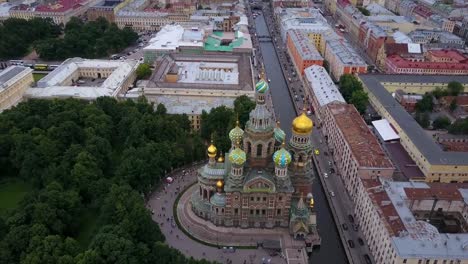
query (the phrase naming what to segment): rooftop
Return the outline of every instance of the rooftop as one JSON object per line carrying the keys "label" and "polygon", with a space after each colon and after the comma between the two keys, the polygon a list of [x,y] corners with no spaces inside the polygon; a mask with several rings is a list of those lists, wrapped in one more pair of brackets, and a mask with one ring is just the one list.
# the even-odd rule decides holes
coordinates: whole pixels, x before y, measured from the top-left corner
{"label": "rooftop", "polygon": [[203,97],[183,96],[177,95],[173,96],[169,95],[160,95],[154,97],[155,103],[157,104],[161,103],[165,105],[169,114],[175,114],[200,115],[204,111],[209,112],[213,108],[221,106],[225,106],[233,108],[234,98],[230,97]]}
{"label": "rooftop", "polygon": [[429,50],[428,53],[432,56],[442,58],[449,58],[453,61],[460,62],[466,62],[468,61],[468,57],[465,56],[458,51],[456,50],[449,50],[443,49],[445,50]]}
{"label": "rooftop", "polygon": [[11,66],[7,68],[0,72],[0,92],[7,88],[14,82],[19,78],[20,78],[29,73],[33,70],[27,67],[19,66]]}
{"label": "rooftop", "polygon": [[[176,53],[157,59],[155,71],[149,82],[148,87],[163,88],[205,89],[224,90],[234,90],[253,91],[253,81],[249,56],[243,55],[198,55],[174,54]],[[177,82],[167,82],[166,75],[170,72],[177,72],[178,76]]]}
{"label": "rooftop", "polygon": [[305,69],[305,75],[307,79],[314,96],[317,100],[320,106],[321,107],[326,105],[332,102],[336,102],[347,103],[344,99],[336,86],[326,71],[322,66],[314,65]]}
{"label": "rooftop", "polygon": [[[58,67],[36,83],[39,88],[32,88],[28,90],[28,94],[33,97],[75,97],[87,99],[89,98],[93,99],[99,96],[115,96],[120,90],[123,83],[136,69],[138,65],[138,61],[134,60],[119,61],[109,60],[91,60],[79,58],[72,58],[66,60]],[[113,70],[112,72],[102,83],[99,87],[89,86],[74,86],[69,77],[78,72],[80,68],[105,69]]]}
{"label": "rooftop", "polygon": [[359,77],[362,82],[379,101],[406,134],[423,156],[432,164],[457,165],[468,165],[468,153],[460,152],[444,152],[433,140],[419,125],[414,119],[392,96],[383,85],[385,83],[400,83],[404,86],[404,83],[436,83],[444,85],[452,81],[457,81],[463,84],[468,84],[468,76],[434,75],[415,75],[393,74],[360,74]]}
{"label": "rooftop", "polygon": [[341,61],[342,64],[349,65],[356,65],[359,67],[361,66],[366,67],[367,65],[364,60],[360,57],[354,49],[347,41],[337,40],[327,40],[327,50],[330,50],[331,53],[335,54],[337,58]]}
{"label": "rooftop", "polygon": [[352,154],[356,160],[359,167],[374,168],[393,168],[389,158],[387,157],[379,143],[366,124],[354,106],[349,104],[328,104],[328,108],[333,116],[338,127],[342,133],[347,143],[350,147]]}
{"label": "rooftop", "polygon": [[394,142],[386,142],[385,147],[395,165],[403,175],[405,177],[410,180],[424,180],[425,176],[408,153],[404,148],[399,141]]}
{"label": "rooftop", "polygon": [[151,50],[172,50],[174,51],[181,46],[190,47],[196,47],[203,48],[203,41],[205,33],[203,29],[196,28],[186,29],[179,25],[166,25],[158,32],[154,38],[150,39],[147,46],[142,49],[146,51]]}
{"label": "rooftop", "polygon": [[[432,69],[436,70],[440,69],[449,70],[468,70],[468,63],[454,62],[444,62],[420,61],[416,61],[416,62],[403,58],[399,55],[391,55],[387,57],[387,61],[393,65],[398,68],[407,68],[428,69]],[[440,74],[437,72],[432,72],[435,74]]]}
{"label": "rooftop", "polygon": [[221,32],[217,31],[212,34],[205,39],[204,48],[207,51],[217,51],[230,52],[236,49],[245,49],[252,50],[252,43],[251,38],[249,34],[238,31],[234,32]]}
{"label": "rooftop", "polygon": [[292,44],[294,45],[302,60],[323,60],[322,56],[320,54],[316,48],[314,44],[307,36],[304,32],[294,29],[289,31],[288,30],[288,35],[291,39]]}
{"label": "rooftop", "polygon": [[72,9],[76,9],[82,6],[83,4],[86,0],[59,0],[54,3],[44,4],[42,4],[38,5],[35,9],[36,12],[65,12]]}
{"label": "rooftop", "polygon": [[[449,199],[453,198],[466,204],[466,192],[468,185],[434,183],[412,182],[392,182],[382,179],[382,185],[398,215],[406,230],[393,237],[393,243],[396,249],[398,255],[402,258],[416,258],[459,259],[468,259],[467,249],[468,241],[468,233],[459,233],[455,234],[439,233],[436,227],[424,221],[416,220],[407,203],[415,199],[434,199],[426,194],[438,195],[443,199]],[[456,194],[449,194],[454,191]]]}

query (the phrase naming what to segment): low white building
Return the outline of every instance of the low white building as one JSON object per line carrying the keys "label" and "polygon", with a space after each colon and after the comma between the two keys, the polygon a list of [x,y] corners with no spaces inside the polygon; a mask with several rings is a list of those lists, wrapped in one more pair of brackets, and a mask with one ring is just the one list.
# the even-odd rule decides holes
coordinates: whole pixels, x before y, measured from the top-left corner
{"label": "low white building", "polygon": [[65,61],[58,67],[38,82],[36,88],[31,88],[26,92],[25,96],[29,98],[66,98],[70,97],[88,100],[93,100],[101,96],[107,96],[116,97],[117,95],[125,93],[128,89],[132,87],[136,77],[136,70],[139,64],[138,60],[127,60],[123,61],[107,60],[93,60],[78,58],[72,58]]}

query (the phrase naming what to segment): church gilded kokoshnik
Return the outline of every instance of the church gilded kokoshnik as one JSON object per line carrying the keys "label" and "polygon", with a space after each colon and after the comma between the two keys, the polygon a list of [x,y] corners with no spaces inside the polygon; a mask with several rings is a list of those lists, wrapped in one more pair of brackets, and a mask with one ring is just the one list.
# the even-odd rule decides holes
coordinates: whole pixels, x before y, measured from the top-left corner
{"label": "church gilded kokoshnik", "polygon": [[213,141],[207,150],[209,162],[198,170],[198,187],[191,196],[191,206],[195,214],[219,226],[249,228],[264,228],[287,227],[294,238],[301,239],[316,232],[316,224],[314,206],[314,202],[311,191],[313,165],[311,161],[313,150],[310,138],[313,127],[313,121],[304,113],[295,118],[292,123],[292,137],[287,145],[285,132],[280,128],[280,123],[274,121],[274,116],[267,108],[265,104],[265,94],[270,88],[263,78],[256,85],[256,107],[251,111],[244,131],[238,124],[229,133],[229,137],[232,143],[230,150],[225,155],[218,153]]}

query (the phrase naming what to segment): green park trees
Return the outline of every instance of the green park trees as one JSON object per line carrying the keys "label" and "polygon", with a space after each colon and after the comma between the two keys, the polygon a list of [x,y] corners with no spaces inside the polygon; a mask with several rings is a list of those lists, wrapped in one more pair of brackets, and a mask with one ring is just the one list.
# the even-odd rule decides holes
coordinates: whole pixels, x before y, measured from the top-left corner
{"label": "green park trees", "polygon": [[365,113],[367,107],[368,101],[368,96],[366,92],[364,92],[362,84],[354,75],[349,74],[345,74],[340,77],[339,84],[339,88],[341,93],[346,101],[347,102],[354,105],[361,114]]}
{"label": "green park trees", "polygon": [[206,141],[213,139],[218,149],[224,153],[230,149],[231,143],[228,135],[231,129],[235,126],[235,122],[238,117],[241,127],[244,127],[249,118],[249,113],[255,107],[255,103],[247,96],[244,95],[237,98],[234,102],[234,110],[223,106],[211,109],[210,112],[203,111],[201,118],[201,137]]}
{"label": "green park trees", "polygon": [[[119,102],[112,98],[102,97],[91,103],[74,99],[58,100],[30,100],[0,114],[0,160],[2,167],[0,179],[21,178],[33,184],[35,189],[23,199],[18,208],[0,215],[0,264],[22,263],[26,264],[59,263],[67,264],[114,263],[209,263],[185,258],[177,250],[171,249],[163,243],[165,239],[158,226],[151,218],[151,213],[145,208],[144,196],[161,182],[166,172],[178,166],[205,158],[202,138],[191,133],[187,115],[168,115],[162,105],[156,109],[144,100]],[[85,222],[83,215],[91,214],[96,223]],[[81,235],[84,229],[89,229],[90,237],[84,240]]]}
{"label": "green park trees", "polygon": [[97,20],[85,23],[78,18],[74,17],[65,26],[63,38],[51,38],[45,39],[35,42],[34,47],[41,58],[48,60],[63,59],[73,57],[98,58],[107,56],[113,53],[117,53],[136,41],[139,37],[134,31],[128,28],[120,29],[114,23],[110,23],[102,17]]}
{"label": "green park trees", "polygon": [[59,35],[61,31],[60,27],[53,22],[52,19],[35,18],[28,20],[14,18],[10,18],[0,23],[0,59],[9,59],[24,56],[30,49],[32,44],[36,41],[55,38]]}

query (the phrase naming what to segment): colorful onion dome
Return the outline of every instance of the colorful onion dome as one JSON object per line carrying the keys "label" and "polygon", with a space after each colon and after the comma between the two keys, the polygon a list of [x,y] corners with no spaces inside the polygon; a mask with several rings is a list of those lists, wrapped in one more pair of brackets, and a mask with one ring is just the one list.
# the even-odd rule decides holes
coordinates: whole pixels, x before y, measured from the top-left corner
{"label": "colorful onion dome", "polygon": [[220,180],[218,180],[216,184],[217,189],[218,188],[222,188],[223,186],[223,182]]}
{"label": "colorful onion dome", "polygon": [[242,140],[244,132],[239,126],[239,121],[236,121],[236,127],[232,129],[229,133],[229,137],[232,143],[233,142],[237,142]]}
{"label": "colorful onion dome", "polygon": [[295,133],[300,134],[308,134],[312,131],[313,127],[313,123],[311,119],[303,112],[303,113],[294,119],[292,123],[292,128]]}
{"label": "colorful onion dome", "polygon": [[255,87],[257,93],[262,93],[262,94],[266,92],[269,88],[268,84],[267,83],[263,78],[261,79],[260,79],[257,83]]}
{"label": "colorful onion dome", "polygon": [[[292,158],[290,153],[282,147],[273,154],[273,160],[276,166],[284,168],[284,167],[288,166],[291,161]],[[284,147],[284,142],[283,145]]]}
{"label": "colorful onion dome", "polygon": [[286,134],[285,133],[280,127],[280,123],[281,122],[277,121],[277,125],[275,129],[274,130],[274,137],[276,141],[282,143],[285,139]]}
{"label": "colorful onion dome", "polygon": [[211,158],[215,158],[217,153],[217,149],[214,145],[212,140],[211,143],[207,150],[208,156]]}
{"label": "colorful onion dome", "polygon": [[232,150],[229,155],[229,159],[232,164],[238,165],[242,165],[245,163],[246,159],[246,154],[243,150],[238,147],[234,147],[236,148]]}

